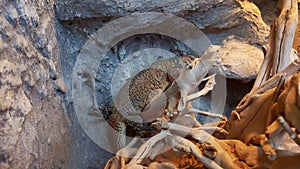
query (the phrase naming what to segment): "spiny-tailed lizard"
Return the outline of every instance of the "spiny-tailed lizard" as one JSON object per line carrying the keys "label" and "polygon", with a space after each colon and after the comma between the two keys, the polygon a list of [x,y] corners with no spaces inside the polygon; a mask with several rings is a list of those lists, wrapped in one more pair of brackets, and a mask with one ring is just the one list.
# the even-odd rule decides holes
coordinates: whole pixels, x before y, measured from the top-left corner
{"label": "spiny-tailed lizard", "polygon": [[[145,136],[145,134],[153,134],[156,132],[155,129],[145,123],[152,122],[148,119],[144,119],[140,116],[142,112],[148,111],[149,107],[147,107],[153,100],[161,95],[183,71],[191,68],[191,65],[196,58],[190,55],[189,55],[182,57],[176,57],[174,58],[156,62],[149,68],[141,71],[135,75],[132,79],[126,82],[119,92],[116,99],[113,104],[108,105],[102,112],[103,116],[114,129],[119,133],[117,137],[118,148],[123,148],[126,144],[126,135],[130,135],[130,133],[126,133],[126,129],[130,128],[133,129],[134,134],[137,134],[141,136]],[[163,113],[167,106],[167,99],[162,99],[159,101],[156,100],[156,104],[151,106],[151,110],[150,113],[156,111],[161,111],[159,112],[155,112],[156,114]]]}

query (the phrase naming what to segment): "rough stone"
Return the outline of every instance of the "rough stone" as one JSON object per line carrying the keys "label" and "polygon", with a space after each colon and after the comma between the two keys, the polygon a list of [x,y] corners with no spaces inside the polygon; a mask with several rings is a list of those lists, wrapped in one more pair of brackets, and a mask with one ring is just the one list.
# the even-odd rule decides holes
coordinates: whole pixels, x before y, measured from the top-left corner
{"label": "rough stone", "polygon": [[[238,80],[245,83],[249,82],[255,79],[264,58],[263,52],[260,46],[251,45],[246,42],[240,40],[235,37],[230,37],[223,41],[223,45],[221,47],[218,51],[218,57],[215,62],[211,71],[210,72],[224,75],[226,78],[231,79]],[[294,61],[298,56],[296,49],[292,49],[290,58],[290,62]]]}
{"label": "rough stone", "polygon": [[100,18],[103,20],[109,20],[137,12],[163,12],[169,14],[176,15],[184,18],[198,26],[201,29],[207,32],[214,42],[219,43],[229,35],[234,34],[245,39],[253,44],[256,43],[261,44],[265,43],[269,28],[262,19],[262,18],[259,8],[253,3],[249,1],[229,0],[197,1],[191,0],[175,1],[177,0],[163,1],[158,0],[150,1],[135,0],[123,1],[116,0],[102,1],[93,1],[87,0],[81,1],[75,0],[57,1],[57,10],[58,18],[63,21],[72,20],[79,18],[83,19]]}
{"label": "rough stone", "polygon": [[264,57],[262,50],[245,42],[243,42],[233,37],[227,39],[222,43],[224,43],[218,52],[218,57],[213,69],[211,72],[214,73],[224,74],[226,78],[240,80],[246,82],[248,82],[255,79],[260,67]]}
{"label": "rough stone", "polygon": [[[65,168],[69,160],[70,148],[70,136],[68,132],[61,131],[68,131],[66,120],[65,111],[61,101],[63,96],[55,96],[54,85],[54,80],[50,78],[50,69],[54,67],[59,67],[57,42],[55,37],[55,33],[53,1],[28,2],[22,1],[18,2],[10,1],[3,1],[0,8],[2,12],[0,18],[0,83],[0,148],[0,168],[6,169],[33,168]],[[44,144],[50,137],[52,141],[48,144]],[[61,78],[58,71],[59,78]]]}

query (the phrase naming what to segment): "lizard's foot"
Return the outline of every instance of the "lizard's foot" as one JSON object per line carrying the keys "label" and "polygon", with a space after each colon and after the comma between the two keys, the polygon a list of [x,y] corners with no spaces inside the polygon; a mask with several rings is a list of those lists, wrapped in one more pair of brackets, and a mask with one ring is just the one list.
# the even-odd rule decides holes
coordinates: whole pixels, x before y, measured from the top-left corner
{"label": "lizard's foot", "polygon": [[166,111],[166,115],[171,118],[174,116],[174,113],[170,111]]}
{"label": "lizard's foot", "polygon": [[175,111],[166,111],[166,116],[170,118],[175,117],[173,116],[178,115],[178,112],[177,111],[173,112]]}

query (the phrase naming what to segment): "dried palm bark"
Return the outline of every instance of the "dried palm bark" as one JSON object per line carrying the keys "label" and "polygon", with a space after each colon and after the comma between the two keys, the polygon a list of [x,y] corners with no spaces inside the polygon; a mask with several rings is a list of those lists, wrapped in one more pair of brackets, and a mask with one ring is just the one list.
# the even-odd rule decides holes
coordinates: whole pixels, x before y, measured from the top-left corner
{"label": "dried palm bark", "polygon": [[[277,119],[279,117],[279,113],[283,113],[284,111],[279,112],[279,110],[285,109],[287,106],[276,102],[286,102],[286,96],[284,101],[278,99],[278,97],[282,91],[282,87],[285,81],[285,79],[298,71],[300,67],[299,61],[298,59],[291,63],[290,62],[291,48],[298,19],[297,1],[289,0],[291,1],[280,1],[281,12],[271,28],[269,39],[266,49],[264,60],[254,85],[250,93],[245,96],[233,112],[225,127],[229,132],[227,139],[238,139],[248,144],[254,144],[262,146],[262,147],[269,159],[273,160],[277,157],[275,149],[278,148],[280,142],[284,135],[284,133],[279,131],[281,127]],[[295,82],[290,89],[286,88],[287,92],[292,92],[290,94],[295,101],[290,101],[293,105],[297,105],[296,101],[300,94],[295,91],[291,91],[292,88],[296,88],[299,84]],[[268,138],[273,132],[277,132],[276,137],[274,134],[272,139]],[[287,81],[286,86],[290,85],[291,81]],[[297,114],[297,112],[288,114]],[[277,108],[273,108],[275,104]]]}

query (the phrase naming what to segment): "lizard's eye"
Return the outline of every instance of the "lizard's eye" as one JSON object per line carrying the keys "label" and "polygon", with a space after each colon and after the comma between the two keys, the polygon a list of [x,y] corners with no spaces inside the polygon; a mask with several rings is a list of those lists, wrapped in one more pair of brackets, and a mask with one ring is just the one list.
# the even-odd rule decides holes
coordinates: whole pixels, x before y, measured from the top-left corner
{"label": "lizard's eye", "polygon": [[191,69],[192,68],[194,64],[193,63],[196,58],[192,55],[186,55],[188,56],[184,56],[183,59],[184,68]]}

